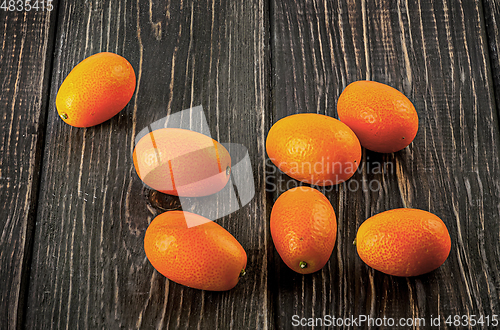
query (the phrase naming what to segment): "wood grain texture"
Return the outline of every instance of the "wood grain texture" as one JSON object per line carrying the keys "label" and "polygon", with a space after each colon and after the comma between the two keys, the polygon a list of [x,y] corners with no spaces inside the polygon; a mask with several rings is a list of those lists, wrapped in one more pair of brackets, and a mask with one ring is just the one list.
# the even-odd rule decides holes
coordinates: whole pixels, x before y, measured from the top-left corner
{"label": "wood grain texture", "polygon": [[24,298],[27,286],[27,273],[30,261],[33,228],[35,220],[39,179],[39,171],[42,165],[42,155],[50,68],[53,39],[52,38],[55,14],[50,12],[7,12],[0,10],[0,35],[2,35],[0,55],[1,88],[0,107],[1,111],[0,124],[1,129],[0,140],[0,313],[0,328],[4,329],[20,327],[24,316]]}
{"label": "wood grain texture", "polygon": [[[362,168],[346,183],[334,188],[323,189],[336,211],[339,220],[337,244],[329,263],[321,272],[308,276],[301,276],[290,271],[275,252],[273,258],[275,267],[270,273],[272,283],[279,283],[273,296],[275,305],[280,306],[274,320],[276,328],[290,328],[293,314],[306,318],[330,315],[344,318],[363,314],[373,317],[424,317],[428,328],[431,315],[499,315],[500,266],[499,219],[500,212],[499,126],[495,104],[482,9],[479,3],[471,1],[317,1],[303,2],[273,1],[271,11],[273,90],[273,122],[285,116],[300,112],[316,112],[337,117],[335,106],[338,97],[347,84],[362,79],[378,81],[394,87],[409,97],[416,107],[420,121],[418,134],[412,145],[397,153],[384,155],[364,150]],[[440,216],[446,224],[452,237],[452,251],[446,263],[436,271],[426,275],[408,279],[388,276],[371,269],[360,260],[352,244],[358,227],[367,218],[380,212],[397,207],[411,207],[427,210]],[[273,183],[282,182],[272,199],[297,183],[282,174],[276,173]]]}
{"label": "wood grain texture", "polygon": [[[264,189],[264,133],[268,124],[265,113],[268,101],[267,54],[267,6],[261,1],[238,3],[227,1],[181,1],[149,2],[123,1],[62,2],[60,6],[46,143],[28,300],[26,327],[43,329],[62,328],[76,329],[157,328],[186,329],[267,329],[272,308],[269,304],[266,273],[269,239],[265,214],[267,205]],[[149,222],[162,210],[142,184],[135,172],[131,157],[136,134],[146,126],[168,115],[198,105],[203,105],[212,136],[219,141],[244,144],[249,150],[257,191],[254,199],[249,205],[217,221],[239,240],[248,253],[247,276],[230,292],[206,292],[192,289],[170,282],[152,268],[144,253],[143,236]],[[115,52],[127,58],[135,69],[137,80],[136,93],[127,107],[118,115],[103,124],[87,129],[71,128],[58,118],[54,104],[56,93],[64,78],[76,64],[86,57],[100,51]]]}
{"label": "wood grain texture", "polygon": [[488,42],[489,57],[490,61],[492,76],[493,80],[492,85],[495,92],[496,105],[498,114],[500,117],[500,3],[495,0],[482,0],[486,34],[486,38]]}
{"label": "wood grain texture", "polygon": [[[0,10],[1,48],[0,55],[1,108],[0,166],[0,328],[57,329],[165,328],[170,329],[290,329],[293,317],[352,316],[424,318],[426,323],[413,329],[428,329],[431,315],[500,315],[500,186],[499,123],[500,87],[499,36],[500,8],[496,0],[420,0],[250,1],[94,1],[60,3],[53,12],[7,13]],[[169,115],[202,104],[212,137],[223,143],[240,143],[248,148],[256,192],[252,202],[218,221],[241,242],[248,255],[247,274],[233,290],[219,293],[195,290],[170,282],[152,268],[143,251],[144,230],[158,213],[179,206],[178,200],[145,188],[134,171],[131,156],[136,135],[148,125]],[[316,112],[336,117],[336,100],[347,84],[360,78],[382,82],[401,90],[414,103],[420,118],[419,132],[413,144],[401,152],[384,155],[364,150],[361,169],[345,184],[321,189],[331,201],[338,218],[338,241],[329,263],[319,272],[304,277],[288,269],[272,246],[268,224],[271,206],[280,194],[299,183],[276,170],[266,156],[264,145],[268,128],[281,117],[300,112]],[[361,223],[372,215],[395,207],[414,207],[431,211],[444,219],[452,238],[452,251],[446,263],[435,272],[414,278],[395,278],[370,269],[359,259],[352,242]],[[112,51],[130,60],[138,78],[135,96],[120,114],[93,129],[71,128],[56,116],[55,95],[64,78],[77,63],[98,51]],[[212,201],[221,213],[234,206],[217,197]],[[192,199],[188,211],[204,211],[204,203]],[[196,122],[191,111],[187,122]]]}

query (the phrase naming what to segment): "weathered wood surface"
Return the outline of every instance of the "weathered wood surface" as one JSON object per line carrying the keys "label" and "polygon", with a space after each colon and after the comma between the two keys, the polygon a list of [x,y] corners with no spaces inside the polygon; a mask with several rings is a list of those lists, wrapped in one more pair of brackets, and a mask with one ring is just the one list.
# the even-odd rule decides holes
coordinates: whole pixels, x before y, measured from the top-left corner
{"label": "weathered wood surface", "polygon": [[[265,214],[266,204],[264,189],[259,188],[254,200],[242,209],[217,221],[232,233],[248,252],[248,275],[233,291],[220,293],[195,290],[170,282],[152,268],[144,253],[143,238],[148,224],[159,211],[149,204],[146,191],[135,172],[131,157],[136,134],[146,126],[170,114],[198,105],[203,105],[212,136],[221,142],[243,143],[249,149],[257,186],[264,187],[264,135],[267,123],[264,116],[268,92],[267,82],[266,13],[264,4],[258,1],[245,3],[195,1],[150,3],[125,1],[107,1],[71,2],[60,3],[55,54],[42,176],[28,300],[26,326],[33,329],[60,328],[173,328],[230,329],[265,328],[269,322],[268,317],[269,303],[266,274],[269,239]],[[99,51],[110,51],[120,54],[130,61],[137,74],[136,93],[127,107],[117,116],[104,124],[88,129],[71,128],[59,119],[54,106],[56,93],[63,79],[78,62]]]}
{"label": "weathered wood surface", "polygon": [[[316,112],[336,117],[336,100],[347,84],[362,79],[378,81],[396,87],[412,100],[419,115],[419,132],[412,145],[399,153],[384,155],[365,151],[363,158],[365,167],[348,182],[327,194],[337,212],[339,226],[337,244],[329,264],[321,272],[305,277],[291,272],[274,253],[274,268],[271,272],[272,282],[283,279],[272,295],[280,308],[276,315],[276,328],[290,327],[292,314],[307,318],[328,315],[346,318],[363,314],[381,318],[424,317],[429,327],[431,315],[491,315],[499,313],[500,280],[499,203],[500,190],[499,165],[499,132],[486,39],[481,5],[472,1],[366,1],[302,2],[274,1],[272,7],[273,107],[273,121],[296,112]],[[448,227],[452,238],[452,251],[446,263],[436,271],[426,275],[407,279],[388,276],[371,269],[361,262],[352,244],[358,227],[367,218],[377,213],[396,207],[412,207],[427,210],[440,216]],[[274,195],[273,200],[281,193],[282,189]],[[378,174],[382,163],[383,172]]]}
{"label": "weathered wood surface", "polygon": [[0,10],[0,36],[2,34],[0,56],[0,107],[1,111],[0,124],[0,291],[0,328],[16,327],[22,325],[33,234],[37,204],[38,189],[43,147],[49,85],[55,14],[50,12],[8,13]]}
{"label": "weathered wood surface", "polygon": [[493,87],[495,95],[497,111],[500,117],[500,2],[497,0],[482,0],[486,32],[486,36],[488,43],[489,56],[493,82]]}
{"label": "weathered wood surface", "polygon": [[[4,37],[0,54],[2,127],[1,147],[0,328],[50,328],[276,329],[292,329],[292,315],[305,318],[329,315],[345,318],[367,314],[372,317],[425,318],[426,325],[412,328],[428,329],[431,315],[500,315],[500,171],[498,107],[500,74],[498,51],[500,14],[497,0],[430,1],[381,0],[323,1],[155,1],[95,1],[58,3],[53,13],[0,13],[0,24]],[[154,216],[175,204],[175,200],[144,188],[133,168],[131,154],[136,135],[149,124],[175,112],[202,104],[211,135],[221,142],[242,144],[248,147],[256,190],[252,203],[218,221],[240,241],[248,254],[247,276],[231,291],[220,293],[195,290],[170,282],[152,268],[143,251],[144,231]],[[266,158],[264,144],[268,129],[278,119],[297,112],[315,112],[336,116],[335,103],[346,84],[359,79],[377,80],[399,89],[413,101],[420,118],[419,132],[413,144],[401,152],[385,155],[364,151],[362,168],[348,183],[323,190],[334,206],[338,220],[338,240],[330,261],[322,271],[305,277],[294,273],[280,260],[271,241],[268,222],[273,201],[284,191],[298,183],[277,171]],[[363,265],[352,244],[358,227],[369,216],[394,207],[416,207],[436,213],[447,223],[452,239],[452,252],[443,267],[427,275],[407,279],[387,276]],[[98,51],[110,51],[125,56],[135,68],[138,84],[132,102],[117,116],[93,129],[70,128],[57,117],[54,98],[62,81],[77,63]],[[203,204],[192,204],[193,209],[203,210]],[[226,208],[220,199],[214,204]]]}

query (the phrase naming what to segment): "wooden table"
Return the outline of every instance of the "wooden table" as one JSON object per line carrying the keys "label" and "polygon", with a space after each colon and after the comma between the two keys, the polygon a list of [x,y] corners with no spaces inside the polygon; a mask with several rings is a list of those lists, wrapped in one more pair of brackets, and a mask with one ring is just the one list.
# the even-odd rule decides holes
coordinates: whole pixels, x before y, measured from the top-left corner
{"label": "wooden table", "polygon": [[[403,328],[430,329],[432,318],[441,317],[440,328],[455,329],[454,324],[444,324],[447,317],[464,316],[485,322],[473,328],[492,328],[494,315],[500,315],[500,128],[498,119],[500,100],[500,3],[496,0],[467,0],[239,1],[54,1],[52,11],[0,12],[1,47],[0,56],[0,110],[0,328],[67,329],[169,328],[174,329],[288,329],[311,318],[357,319],[358,328],[368,328],[368,322],[359,324],[361,315],[377,318],[423,318],[425,323]],[[202,104],[213,137],[219,141],[242,144],[249,149],[256,192],[250,204],[216,221],[238,238],[248,255],[247,274],[231,292],[204,292],[170,282],[152,268],[144,253],[143,238],[149,222],[167,207],[168,198],[145,188],[135,173],[131,156],[136,134],[150,123],[165,116]],[[317,273],[303,277],[287,268],[274,248],[269,229],[270,210],[277,197],[296,182],[275,170],[266,157],[265,139],[272,124],[284,116],[301,112],[315,112],[336,117],[336,101],[347,83],[363,79],[379,81],[399,89],[415,104],[420,120],[418,136],[408,148],[393,154],[379,154],[364,150],[362,161],[366,166],[350,180],[361,184],[354,190],[345,183],[325,191],[338,217],[338,239],[329,263]],[[359,258],[352,243],[361,223],[374,214],[399,206],[425,209],[442,217],[452,237],[452,251],[444,265],[432,273],[412,278],[395,278],[370,269]],[[70,70],[84,58],[101,51],[116,52],[131,61],[137,76],[137,90],[127,107],[111,120],[92,128],[81,129],[68,126],[56,115],[55,93]],[[388,165],[382,173],[369,170],[373,164]],[[382,184],[377,191],[365,188],[371,180]]]}

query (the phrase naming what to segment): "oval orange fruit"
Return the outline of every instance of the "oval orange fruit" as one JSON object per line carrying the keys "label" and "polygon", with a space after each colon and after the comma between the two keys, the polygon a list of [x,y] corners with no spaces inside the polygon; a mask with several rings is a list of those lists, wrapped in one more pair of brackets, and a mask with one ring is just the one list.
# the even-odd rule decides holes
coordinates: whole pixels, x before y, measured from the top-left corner
{"label": "oval orange fruit", "polygon": [[388,153],[399,151],[409,145],[414,139],[418,130],[418,115],[411,101],[399,91],[387,85],[372,81],[357,81],[348,85],[341,94],[337,103],[337,111],[340,120],[351,128],[356,134],[362,146],[375,152]]}
{"label": "oval orange fruit", "polygon": [[59,89],[56,98],[56,108],[61,119],[71,126],[80,127],[89,127],[97,125],[111,118],[121,111],[132,98],[136,85],[136,76],[130,63],[125,58],[113,53],[103,52],[88,57],[74,67],[65,79]]}
{"label": "oval orange fruit", "polygon": [[336,241],[337,225],[334,209],[326,197],[318,190],[304,186],[291,189],[279,196],[272,209],[270,223],[271,235],[275,246],[280,256],[287,266],[298,273],[307,274],[320,270],[328,261],[332,253]]}
{"label": "oval orange fruit", "polygon": [[137,174],[145,184],[154,189],[167,194],[189,197],[196,197],[210,195],[220,191],[227,183],[230,177],[231,158],[226,148],[216,141],[206,135],[190,130],[175,128],[163,128],[151,132],[140,139],[133,152],[133,161]]}
{"label": "oval orange fruit", "polygon": [[152,221],[146,232],[144,240],[144,247],[148,259],[155,269],[170,280],[183,285],[198,289],[214,291],[223,291],[231,289],[236,285],[240,277],[244,275],[247,261],[247,256],[242,246],[231,234],[219,225],[201,216],[192,213],[179,211],[170,211],[159,215]]}
{"label": "oval orange fruit", "polygon": [[429,212],[417,209],[402,208],[382,212],[366,220],[358,230],[355,242],[359,256],[367,265],[377,270],[390,275],[406,277],[424,274],[436,269],[442,265],[449,255],[451,247],[451,239],[446,226],[440,218]]}
{"label": "oval orange fruit", "polygon": [[361,157],[361,146],[355,134],[348,126],[336,119],[328,116],[310,113],[303,113],[285,117],[274,124],[269,131],[266,142],[266,151],[272,162],[283,172],[295,179],[318,186],[326,186],[340,183],[350,178],[355,172],[359,165]]}

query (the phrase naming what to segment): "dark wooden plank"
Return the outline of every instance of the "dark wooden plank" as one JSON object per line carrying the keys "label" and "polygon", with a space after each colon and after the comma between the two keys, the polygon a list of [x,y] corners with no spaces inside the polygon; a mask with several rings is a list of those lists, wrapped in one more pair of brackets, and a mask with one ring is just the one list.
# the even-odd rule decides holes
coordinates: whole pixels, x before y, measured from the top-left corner
{"label": "dark wooden plank", "polygon": [[[132,328],[267,329],[272,308],[269,303],[266,274],[269,236],[265,219],[266,203],[264,184],[264,135],[268,122],[264,116],[268,101],[267,52],[267,6],[264,1],[236,3],[229,1],[189,1],[141,2],[123,0],[113,1],[63,2],[60,8],[45,152],[31,276],[27,318],[27,328],[111,329]],[[154,270],[146,258],[143,247],[143,237],[148,224],[161,209],[163,197],[144,189],[134,170],[131,155],[136,134],[146,126],[168,115],[198,105],[203,106],[212,136],[221,142],[241,143],[249,149],[257,192],[252,202],[241,209],[216,221],[227,229],[241,242],[248,255],[247,276],[230,292],[207,292],[191,289],[168,281]],[[87,129],[72,128],[58,119],[54,104],[57,91],[64,78],[76,64],[88,56],[99,51],[111,51],[122,55],[130,61],[137,74],[137,92],[127,107],[117,116],[99,126]]]}
{"label": "dark wooden plank", "polygon": [[47,95],[53,43],[55,13],[47,11],[15,12],[0,10],[0,36],[2,34],[0,56],[1,88],[0,107],[1,111],[0,124],[2,128],[0,138],[0,279],[0,329],[21,327],[24,314],[24,306],[34,226],[41,164],[48,98]]}
{"label": "dark wooden plank", "polygon": [[497,111],[498,115],[500,115],[500,47],[500,2],[493,0],[484,0],[482,1],[486,33],[486,37],[488,44],[489,56],[494,87]]}
{"label": "dark wooden plank", "polygon": [[[271,282],[279,283],[274,303],[281,308],[275,315],[275,328],[290,328],[293,315],[307,318],[328,315],[345,318],[369,315],[373,318],[425,318],[426,325],[413,328],[429,328],[431,317],[455,315],[498,315],[500,311],[498,298],[500,285],[499,203],[500,199],[499,158],[499,133],[481,5],[472,1],[327,1],[293,2],[276,0],[271,9],[274,121],[296,112],[314,112],[336,116],[336,100],[348,83],[363,79],[379,81],[397,88],[412,100],[420,117],[419,132],[412,145],[400,152],[387,155],[364,151],[363,158],[364,167],[347,183],[325,191],[336,211],[339,223],[337,244],[330,261],[321,272],[302,277],[288,269],[275,251]],[[430,274],[408,279],[388,276],[367,267],[359,258],[352,243],[360,223],[374,214],[397,207],[413,207],[427,210],[440,216],[446,224],[452,237],[452,251],[445,265]],[[285,180],[272,199],[294,184],[288,177],[277,175],[274,180]]]}

